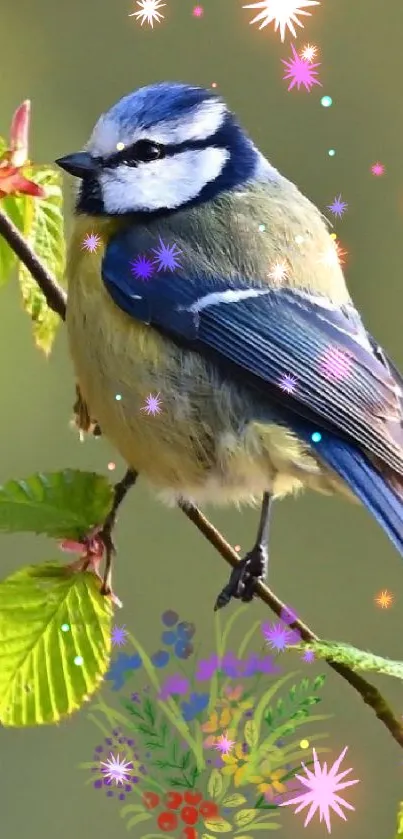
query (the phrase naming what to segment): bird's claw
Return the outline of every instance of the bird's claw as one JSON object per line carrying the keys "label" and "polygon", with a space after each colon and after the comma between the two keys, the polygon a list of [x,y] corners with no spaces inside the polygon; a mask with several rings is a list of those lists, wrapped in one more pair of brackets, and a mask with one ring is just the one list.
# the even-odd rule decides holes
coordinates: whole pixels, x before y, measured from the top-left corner
{"label": "bird's claw", "polygon": [[266,577],[268,560],[267,555],[260,546],[257,546],[244,557],[232,571],[228,583],[222,590],[218,596],[214,608],[215,611],[225,606],[230,602],[231,598],[239,599],[243,602],[250,602],[255,595],[256,587],[256,582],[263,581]]}

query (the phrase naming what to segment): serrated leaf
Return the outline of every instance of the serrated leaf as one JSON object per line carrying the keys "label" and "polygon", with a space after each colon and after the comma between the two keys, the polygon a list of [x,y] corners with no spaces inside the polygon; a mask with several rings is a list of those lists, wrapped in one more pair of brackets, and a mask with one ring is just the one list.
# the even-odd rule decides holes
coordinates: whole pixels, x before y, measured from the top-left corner
{"label": "serrated leaf", "polygon": [[326,680],[326,676],[324,674],[320,675],[319,675],[314,679],[313,684],[313,690],[316,691],[322,688]]}
{"label": "serrated leaf", "polygon": [[[13,195],[1,198],[1,208],[7,215],[19,230],[23,231],[23,225],[24,201],[29,199]],[[9,279],[11,273],[17,262],[17,258],[15,253],[2,236],[0,236],[0,286],[6,283]],[[0,147],[0,156],[2,152]]]}
{"label": "serrated leaf", "polygon": [[217,769],[213,769],[209,778],[207,788],[208,793],[211,798],[217,799],[221,793],[223,785],[223,779],[220,773]]}
{"label": "serrated leaf", "polygon": [[242,809],[235,814],[234,819],[235,824],[239,827],[243,827],[249,825],[256,817],[256,810],[254,809],[244,808],[246,809]]}
{"label": "serrated leaf", "polygon": [[153,707],[151,700],[147,697],[146,698],[143,705],[144,711],[144,712],[148,719],[149,719],[151,724],[154,725],[155,723],[155,715]]}
{"label": "serrated leaf", "polygon": [[246,743],[252,748],[255,746],[258,741],[258,735],[256,726],[253,720],[249,720],[245,723],[244,732],[244,738]]}
{"label": "serrated leaf", "polygon": [[204,824],[207,829],[208,830],[214,833],[228,832],[232,830],[232,825],[228,822],[223,819],[213,820],[205,821]]}
{"label": "serrated leaf", "polygon": [[[318,641],[303,645],[304,650],[308,649],[313,650],[315,654],[318,658],[331,659],[339,663],[344,664],[355,671],[371,671],[395,677],[403,681],[403,662],[391,660],[374,654],[370,652],[360,650],[350,645],[341,642],[325,641]],[[297,645],[298,648],[302,649],[302,645]]]}
{"label": "serrated leaf", "polygon": [[[67,574],[65,568],[54,562],[23,568],[0,583],[0,719],[4,726],[29,726],[57,722],[82,706],[84,700],[96,691],[109,665],[111,642],[112,605],[110,601],[101,595],[98,579],[91,573]],[[61,632],[62,624],[69,624],[69,631]],[[79,655],[83,663],[74,661]]]}
{"label": "serrated leaf", "polygon": [[230,808],[239,806],[244,803],[245,803],[247,799],[244,795],[240,794],[234,794],[225,798],[222,802],[222,806]]}
{"label": "serrated leaf", "polygon": [[289,697],[290,701],[294,701],[297,691],[297,686],[295,685],[293,685],[289,691]]}
{"label": "serrated leaf", "polygon": [[61,472],[35,474],[24,480],[11,480],[0,487],[0,530],[11,532],[27,532],[42,533],[55,538],[78,539],[104,520],[111,507],[113,494],[113,490],[106,477],[94,473],[84,472],[77,470],[67,469]]}
{"label": "serrated leaf", "polygon": [[[62,177],[55,169],[33,167],[32,172],[32,179],[38,184],[45,187],[47,194],[46,198],[27,198],[24,205],[23,233],[27,242],[44,265],[59,282],[63,284],[65,261],[65,244],[63,210]],[[49,308],[43,294],[25,266],[20,262],[19,278],[24,307],[33,320],[33,332],[36,345],[48,355],[52,346],[56,330],[61,321],[59,316]]]}

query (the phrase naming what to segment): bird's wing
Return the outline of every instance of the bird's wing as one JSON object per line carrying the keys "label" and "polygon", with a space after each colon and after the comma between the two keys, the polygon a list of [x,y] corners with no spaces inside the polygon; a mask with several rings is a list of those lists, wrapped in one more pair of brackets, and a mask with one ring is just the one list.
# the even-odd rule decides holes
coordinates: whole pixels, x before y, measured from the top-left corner
{"label": "bird's wing", "polygon": [[403,441],[401,380],[381,349],[365,330],[358,314],[352,307],[341,309],[333,306],[323,297],[317,298],[288,289],[274,290],[262,285],[253,287],[246,281],[205,276],[189,276],[167,270],[158,270],[148,279],[136,278],[133,262],[133,236],[129,230],[118,234],[108,244],[102,267],[103,282],[114,302],[131,317],[149,325],[175,342],[213,360],[234,381],[242,382],[294,414],[309,420],[316,427],[326,428],[343,436],[403,475]]}

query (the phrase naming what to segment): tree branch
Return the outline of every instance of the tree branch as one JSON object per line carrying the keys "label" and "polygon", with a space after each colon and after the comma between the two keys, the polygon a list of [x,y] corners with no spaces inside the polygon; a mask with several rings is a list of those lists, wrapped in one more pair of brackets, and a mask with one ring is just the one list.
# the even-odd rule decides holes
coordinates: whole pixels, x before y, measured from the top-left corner
{"label": "tree branch", "polygon": [[[0,210],[0,232],[17,256],[21,260],[41,289],[50,308],[65,320],[67,296],[63,289],[45,268],[8,217]],[[385,726],[396,742],[403,748],[403,727],[394,715],[392,710],[380,693],[373,685],[349,667],[328,658],[326,663],[356,690],[367,705],[371,707],[377,717]],[[240,561],[237,554],[219,532],[197,508],[190,504],[181,501],[179,507],[230,566],[234,569]],[[103,535],[110,539],[115,524],[118,507],[135,479],[133,470],[129,469],[123,479],[115,487],[115,494],[113,508],[103,527]],[[256,586],[256,594],[279,618],[285,606],[266,585],[260,582]],[[290,626],[299,631],[302,639],[308,642],[320,640],[310,628],[300,620],[295,620]]]}

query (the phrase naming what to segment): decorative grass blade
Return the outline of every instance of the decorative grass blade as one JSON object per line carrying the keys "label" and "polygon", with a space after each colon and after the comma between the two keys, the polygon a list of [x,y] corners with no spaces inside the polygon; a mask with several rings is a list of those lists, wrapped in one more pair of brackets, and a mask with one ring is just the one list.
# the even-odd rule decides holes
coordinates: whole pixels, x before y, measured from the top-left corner
{"label": "decorative grass blade", "polygon": [[100,594],[98,579],[91,573],[68,574],[64,567],[53,562],[24,568],[0,583],[0,721],[5,726],[31,726],[56,722],[75,711],[95,692],[108,668],[110,655],[112,608],[111,602]]}
{"label": "decorative grass blade", "polygon": [[304,650],[313,650],[316,656],[323,659],[330,658],[337,662],[344,664],[354,670],[371,671],[391,676],[403,680],[403,662],[395,661],[379,656],[367,651],[363,651],[350,645],[341,642],[327,641],[319,641],[306,644],[298,644],[297,647]]}
{"label": "decorative grass blade", "polygon": [[46,534],[51,537],[78,540],[93,527],[101,523],[109,512],[112,502],[113,490],[106,477],[92,473],[83,472],[76,470],[67,469],[61,472],[47,473],[37,473],[25,480],[12,480],[0,487],[0,530],[11,532],[30,532]]}

